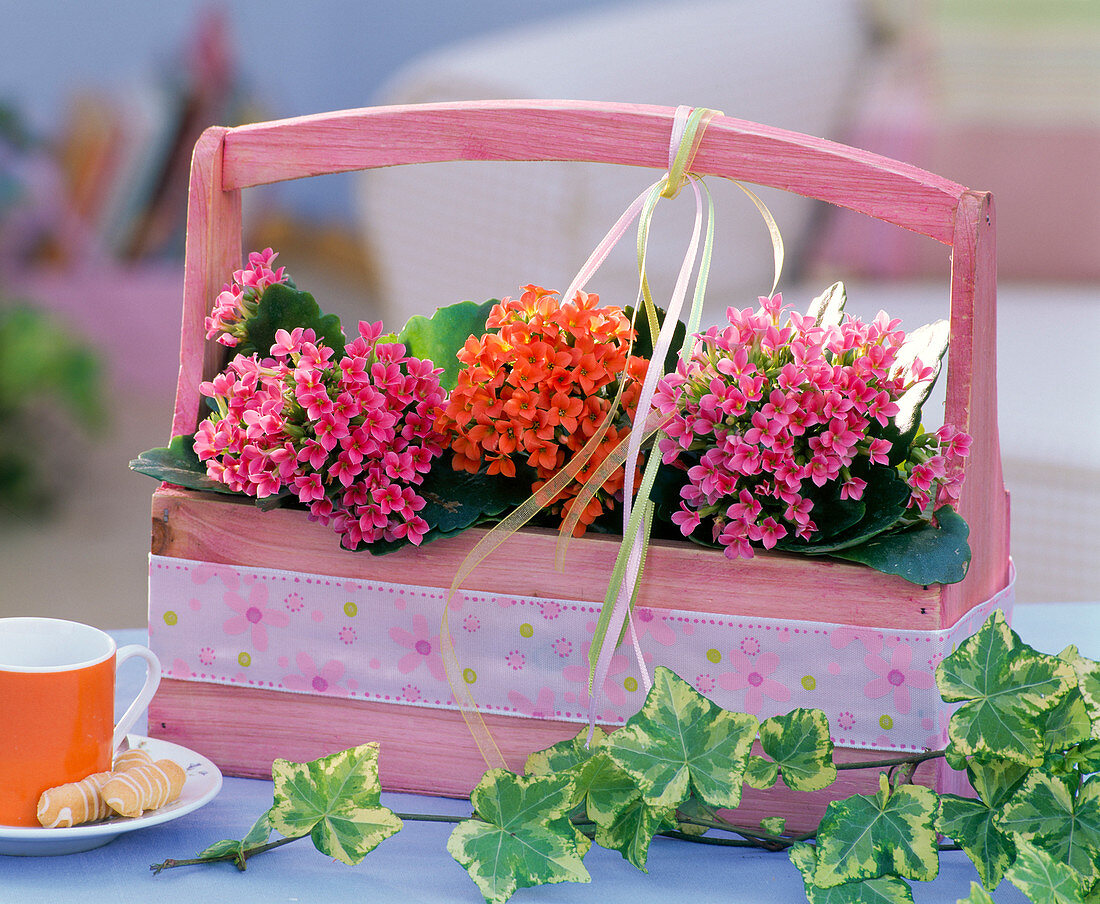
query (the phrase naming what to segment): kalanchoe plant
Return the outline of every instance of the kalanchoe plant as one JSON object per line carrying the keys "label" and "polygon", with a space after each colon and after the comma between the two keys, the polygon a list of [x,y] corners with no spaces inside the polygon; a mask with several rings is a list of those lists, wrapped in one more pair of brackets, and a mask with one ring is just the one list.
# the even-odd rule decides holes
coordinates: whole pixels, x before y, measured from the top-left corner
{"label": "kalanchoe plant", "polygon": [[[996,610],[980,630],[937,666],[937,680],[944,700],[961,704],[950,720],[948,749],[886,756],[881,761],[837,761],[824,712],[804,709],[767,719],[722,710],[671,671],[659,667],[643,708],[617,731],[585,733],[529,756],[522,776],[502,769],[489,770],[473,791],[471,817],[393,814],[380,803],[374,744],[304,765],[275,761],[275,803],[243,840],[220,841],[190,860],[167,860],[152,869],[229,860],[243,870],[250,857],[309,834],[324,853],[354,864],[405,821],[425,820],[457,822],[446,849],[465,868],[489,904],[502,904],[520,887],[591,880],[583,859],[593,843],[612,850],[644,872],[651,840],[658,834],[683,840],[784,852],[801,876],[810,903],[913,902],[911,882],[936,879],[941,850],[963,850],[979,876],[966,901],[978,904],[1006,880],[1036,903],[1093,901],[1100,889],[1100,667],[1071,648],[1054,657],[1025,645]],[[781,782],[793,793],[817,792],[829,787],[842,770],[879,770],[876,790],[831,802],[816,830],[792,834],[778,814],[750,825],[737,820],[743,786],[765,789]],[[966,773],[976,796],[940,794],[912,780],[916,765],[941,758]],[[270,842],[273,829],[285,837]]]}
{"label": "kalanchoe plant", "polygon": [[[551,290],[528,285],[519,299],[506,298],[491,310],[481,337],[470,336],[456,356],[463,365],[438,427],[449,437],[454,469],[526,478],[536,492],[578,452],[610,417],[597,448],[571,485],[545,504],[567,516],[582,485],[630,430],[646,360],[628,353],[633,330],[622,309],[598,306],[599,296],[578,292],[575,298],[561,303]],[[581,513],[578,527],[581,532],[621,497],[626,481],[623,467],[611,474]],[[641,475],[635,474],[632,489]]]}
{"label": "kalanchoe plant", "polygon": [[836,554],[887,531],[927,525],[958,500],[963,474],[956,464],[968,454],[970,438],[947,424],[931,435],[919,431],[919,407],[931,387],[946,345],[945,337],[927,364],[916,354],[906,355],[906,337],[898,322],[881,313],[870,323],[841,314],[845,297],[838,283],[802,316],[783,304],[781,295],[761,299],[758,310],[728,308],[728,325],[698,334],[690,356],[659,383],[654,405],[669,418],[659,447],[665,464],[679,468],[685,476],[677,511],[669,515],[684,535],[721,545],[730,558],[751,558],[758,547]]}
{"label": "kalanchoe plant", "polygon": [[433,364],[406,355],[402,344],[380,342],[382,324],[359,323],[359,337],[347,344],[339,360],[331,348],[317,343],[313,329],[278,330],[268,357],[236,355],[226,370],[200,388],[216,404],[216,413],[203,421],[195,435],[194,450],[210,476],[233,490],[262,499],[289,492],[309,508],[311,518],[333,526],[348,549],[381,540],[407,539],[417,545],[429,527],[418,513],[426,503],[416,490],[443,447],[433,425],[444,396]]}

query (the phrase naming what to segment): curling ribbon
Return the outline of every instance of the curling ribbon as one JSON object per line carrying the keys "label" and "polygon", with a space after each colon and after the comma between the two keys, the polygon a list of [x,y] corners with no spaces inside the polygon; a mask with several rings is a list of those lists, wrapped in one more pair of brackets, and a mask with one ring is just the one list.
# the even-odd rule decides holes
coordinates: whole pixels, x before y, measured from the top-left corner
{"label": "curling ribbon", "polygon": [[[562,297],[571,300],[587,283],[638,216],[639,289],[634,312],[644,311],[655,340],[651,362],[640,395],[632,431],[586,481],[570,516],[563,524],[556,558],[561,569],[566,546],[585,504],[618,466],[625,466],[627,475],[634,473],[643,442],[652,440],[655,449],[663,419],[649,415],[651,403],[686,295],[687,284],[699,253],[703,195],[707,201],[708,214],[702,256],[687,324],[687,337],[679,352],[681,360],[687,357],[698,329],[713,245],[714,207],[710,192],[690,168],[708,122],[719,112],[679,106],[673,119],[668,172],[633,201],[583,265]],[[614,653],[624,633],[629,632],[646,691],[652,685],[629,617],[645,558],[653,512],[649,496],[661,457],[651,454],[635,497],[643,502],[633,507],[628,485],[624,497],[622,541],[590,651],[589,732],[591,736],[598,696]],[[507,765],[464,680],[449,623],[450,603],[455,593],[478,564],[571,483],[597,448],[619,405],[622,383],[602,425],[567,466],[481,538],[459,568],[447,594],[441,618],[442,657],[453,698],[489,768]],[[692,236],[663,324],[659,326],[645,270],[645,256],[653,210],[661,198],[674,198],[690,183],[696,199],[696,217]],[[741,183],[731,179],[749,196],[764,218],[771,234],[775,261],[774,293],[783,263],[782,240],[773,217],[761,200]]]}

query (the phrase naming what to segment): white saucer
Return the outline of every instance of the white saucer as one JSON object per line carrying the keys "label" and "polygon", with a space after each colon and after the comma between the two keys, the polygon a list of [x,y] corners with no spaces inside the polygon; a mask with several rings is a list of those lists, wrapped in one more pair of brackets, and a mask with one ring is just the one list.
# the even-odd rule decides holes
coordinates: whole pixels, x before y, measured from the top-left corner
{"label": "white saucer", "polygon": [[173,820],[200,808],[216,796],[222,785],[222,776],[219,769],[209,760],[183,747],[166,741],[131,735],[128,739],[130,748],[145,749],[154,760],[171,759],[185,769],[187,778],[179,798],[166,806],[138,817],[114,817],[99,822],[67,828],[19,827],[0,825],[0,854],[26,856],[60,855],[86,851],[106,844],[122,834]]}

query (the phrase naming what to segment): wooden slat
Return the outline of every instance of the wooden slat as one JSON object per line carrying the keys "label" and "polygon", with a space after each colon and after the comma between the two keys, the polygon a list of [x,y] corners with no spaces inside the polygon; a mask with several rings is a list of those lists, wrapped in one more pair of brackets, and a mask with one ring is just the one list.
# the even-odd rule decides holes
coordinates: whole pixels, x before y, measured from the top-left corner
{"label": "wooden slat", "polygon": [[[678,609],[746,617],[806,620],[901,630],[937,630],[945,626],[940,587],[924,588],[856,564],[763,552],[751,560],[729,560],[721,552],[682,542],[657,540],[650,547],[637,604],[658,609]],[[343,551],[331,529],[307,520],[306,512],[288,509],[260,512],[252,503],[231,497],[162,488],[153,500],[153,552],[157,555],[234,565],[274,568],[351,578],[448,588],[470,550],[486,531],[472,528],[455,538],[435,541],[420,548],[409,546],[383,556]],[[571,541],[564,573],[554,571],[556,532],[526,529],[512,536],[473,571],[463,585],[463,590],[508,593],[534,598],[556,598],[602,603],[619,544],[616,537],[592,535]]]}
{"label": "wooden slat", "polygon": [[[459,712],[300,695],[268,690],[164,679],[149,709],[149,735],[201,751],[227,775],[269,779],[275,757],[304,762],[373,740],[380,743],[379,768],[382,789],[466,798],[487,769]],[[780,782],[766,793],[746,787],[740,807],[729,817],[746,826],[756,826],[764,816],[786,815],[788,831],[806,831],[818,825],[829,800],[878,790],[877,770],[844,770],[827,790],[810,794],[791,792]],[[528,754],[575,735],[582,727],[574,723],[486,714],[484,718],[510,769],[521,772]],[[882,752],[836,748],[836,762],[877,760],[885,756]],[[915,781],[932,787],[937,780],[935,768],[928,762],[916,770]]]}
{"label": "wooden slat", "polygon": [[[227,133],[223,188],[233,189],[322,174],[393,165],[462,160],[505,161],[588,161],[667,169],[673,107],[569,101],[515,100],[363,108],[238,127]],[[782,189],[860,211],[949,244],[952,238],[953,212],[965,187],[907,164],[822,139],[722,116],[710,121],[692,170],[704,175],[721,175]]]}
{"label": "wooden slat", "polygon": [[240,191],[223,189],[222,165],[225,128],[213,127],[203,133],[193,151],[189,190],[179,373],[171,435],[190,435],[197,428],[201,403],[199,384],[219,370],[225,362],[225,348],[206,339],[204,321],[222,287],[241,263],[242,215]]}

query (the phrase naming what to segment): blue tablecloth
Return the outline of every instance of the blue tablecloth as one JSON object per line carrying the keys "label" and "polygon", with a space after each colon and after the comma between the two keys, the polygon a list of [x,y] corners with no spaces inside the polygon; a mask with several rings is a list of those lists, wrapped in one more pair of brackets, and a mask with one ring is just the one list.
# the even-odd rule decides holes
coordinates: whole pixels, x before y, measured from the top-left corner
{"label": "blue tablecloth", "polygon": [[[227,863],[175,869],[153,876],[148,865],[169,858],[188,858],[216,840],[241,837],[272,801],[271,782],[228,778],[219,796],[205,807],[172,822],[124,835],[105,846],[82,854],[29,858],[0,856],[0,904],[155,902],[162,904],[313,902],[452,902],[478,904],[483,900],[475,885],[444,849],[452,825],[411,822],[354,868],[319,854],[306,839],[254,858],[244,873]],[[738,849],[710,847],[657,838],[650,849],[648,875],[635,870],[616,853],[594,847],[585,860],[595,886],[558,885],[518,891],[512,901],[522,904],[601,901],[605,904],[650,901],[732,902],[742,904],[805,901],[800,875],[784,855]],[[1019,605],[1012,623],[1023,639],[1045,652],[1056,653],[1072,642],[1087,656],[1100,659],[1100,604]],[[933,883],[912,883],[916,904],[952,904],[968,894],[976,873],[964,853],[943,853],[940,875]],[[468,802],[386,793],[382,802],[397,812],[468,814]],[[120,676],[119,698],[131,697],[141,679],[139,668]],[[1000,904],[1027,901],[1006,881],[993,897]],[[141,631],[114,632],[120,643],[143,642]]]}

